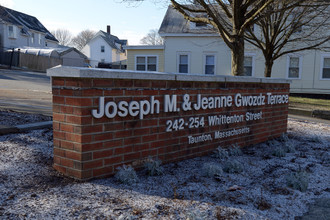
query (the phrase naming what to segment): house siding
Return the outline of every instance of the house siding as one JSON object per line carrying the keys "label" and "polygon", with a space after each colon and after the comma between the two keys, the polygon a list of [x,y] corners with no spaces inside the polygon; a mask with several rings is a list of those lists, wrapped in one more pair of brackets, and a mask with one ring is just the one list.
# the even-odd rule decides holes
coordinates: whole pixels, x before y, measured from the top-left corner
{"label": "house siding", "polygon": [[190,69],[189,73],[194,74],[203,74],[203,55],[208,54],[216,54],[216,74],[221,75],[230,75],[231,69],[231,60],[229,55],[231,51],[225,46],[223,41],[218,37],[207,37],[203,38],[197,37],[167,37],[165,41],[165,72],[178,72],[178,54],[183,54],[187,53],[190,57],[189,63],[190,65]]}
{"label": "house siding", "polygon": [[[175,9],[171,6],[169,6],[159,30],[160,36],[164,38],[165,44],[164,57],[164,66],[165,72],[178,72],[178,54],[187,54],[189,59],[188,66],[189,73],[194,74],[205,74],[205,54],[209,53],[215,55],[216,63],[215,70],[215,74],[222,75],[231,75],[231,51],[221,38],[217,32],[209,28],[197,28],[193,22],[188,21]],[[323,56],[330,58],[330,52],[319,51],[319,50],[297,52],[293,54],[284,55],[277,59],[274,63],[272,71],[272,78],[281,78],[292,80],[290,91],[296,93],[311,93],[330,94],[330,78],[322,79]],[[245,56],[252,56],[252,77],[264,77],[265,65],[265,60],[261,50],[245,41]],[[299,78],[289,78],[288,73],[290,60],[289,56],[299,57]],[[254,31],[258,37],[261,33],[260,28],[255,24]],[[330,42],[328,42],[321,47],[329,48]],[[292,48],[299,43],[295,41],[295,44],[291,44]],[[181,67],[186,68],[186,66]]]}
{"label": "house siding", "polygon": [[58,47],[58,43],[57,43],[53,41],[46,40],[47,43],[47,47],[51,48],[55,48]]}
{"label": "house siding", "polygon": [[[182,54],[186,53],[190,55],[189,66],[190,64],[189,73],[194,74],[204,74],[204,60],[203,55],[208,54],[216,54],[216,75],[231,75],[231,51],[219,37],[208,37],[202,36],[198,37],[182,36],[177,37],[167,36],[165,37],[164,64],[164,72],[178,72],[178,54]],[[288,56],[284,55],[275,61],[272,71],[272,78],[286,78],[292,80],[290,92],[295,93],[313,93],[330,94],[330,80],[325,79],[321,79],[322,59],[323,59],[322,55],[330,56],[330,53],[326,53],[321,51],[316,51],[307,51],[291,54],[289,55],[298,56],[302,61],[300,68],[301,68],[301,75],[299,79],[288,78]],[[246,43],[245,54],[252,55],[254,58],[254,77],[264,77],[265,61],[262,52],[258,49]],[[128,57],[128,63],[134,62],[134,57]]]}
{"label": "house siding", "polygon": [[[113,56],[112,49],[103,39],[99,37],[92,40],[82,49],[82,53],[84,53],[90,60],[90,65],[93,67],[97,67],[98,63],[101,62],[102,59],[104,59],[104,62],[113,62]],[[101,46],[104,46],[105,50],[101,54]]]}
{"label": "house siding", "polygon": [[[29,36],[21,33],[21,26],[19,26],[8,24],[0,24],[2,32],[1,36],[2,38],[2,43],[1,47],[5,50],[11,49],[12,48],[29,47],[40,48],[55,47],[59,46],[57,42],[50,41],[45,39],[46,34],[32,30],[29,30]],[[15,30],[16,34],[14,38],[9,37],[9,33],[8,28],[9,26],[13,26]],[[34,33],[34,41],[31,40],[32,33]],[[39,42],[39,41],[39,36],[40,34],[41,42]],[[46,43],[47,41],[47,45],[46,47]]]}
{"label": "house siding", "polygon": [[[113,48],[104,40],[101,37],[97,37],[93,39],[80,51],[87,56],[90,61],[90,65],[93,67],[97,67],[99,62],[103,60],[107,63],[115,62],[120,61],[126,59],[125,53],[118,52],[118,50]],[[101,52],[101,46],[104,46],[104,52]]]}
{"label": "house siding", "polygon": [[84,61],[85,59],[78,54],[78,53],[74,51],[70,51],[70,52],[63,55],[61,57],[63,61],[62,60],[62,65],[65,66],[70,66],[83,67],[84,65]]}

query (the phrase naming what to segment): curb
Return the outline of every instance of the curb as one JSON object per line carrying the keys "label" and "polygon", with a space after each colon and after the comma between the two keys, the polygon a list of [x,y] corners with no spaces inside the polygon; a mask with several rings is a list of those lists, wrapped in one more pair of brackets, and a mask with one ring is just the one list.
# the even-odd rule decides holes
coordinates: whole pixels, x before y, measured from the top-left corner
{"label": "curb", "polygon": [[15,127],[10,126],[0,125],[0,135],[2,135],[10,133],[14,133],[18,132],[18,129]]}
{"label": "curb", "polygon": [[330,120],[330,111],[314,110],[312,113],[313,117],[316,117],[324,119]]}
{"label": "curb", "polygon": [[289,108],[289,114],[295,115],[299,115],[303,116],[312,117],[323,119],[330,120],[330,111],[314,110],[306,110],[294,108]]}
{"label": "curb", "polygon": [[43,122],[39,122],[27,124],[20,125],[14,126],[8,126],[0,125],[0,135],[2,135],[12,133],[17,133],[32,130],[47,128],[52,127],[53,123],[53,121],[47,121]]}
{"label": "curb", "polygon": [[289,114],[295,115],[299,115],[304,116],[313,117],[312,115],[312,111],[304,110],[303,109],[289,108]]}

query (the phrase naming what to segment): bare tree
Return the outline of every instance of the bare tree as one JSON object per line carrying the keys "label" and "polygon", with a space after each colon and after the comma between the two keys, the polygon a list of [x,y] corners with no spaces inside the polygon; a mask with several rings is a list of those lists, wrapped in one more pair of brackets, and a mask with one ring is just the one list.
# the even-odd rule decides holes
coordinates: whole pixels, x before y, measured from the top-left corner
{"label": "bare tree", "polygon": [[80,50],[93,38],[96,33],[97,32],[88,29],[80,32],[77,36],[72,39],[72,44],[79,50]]}
{"label": "bare tree", "polygon": [[[329,5],[326,1],[314,0],[301,0],[300,5],[292,8],[288,7],[291,1],[283,0],[269,5],[266,10],[266,16],[258,20],[256,24],[260,32],[249,27],[246,34],[246,40],[261,50],[265,59],[265,66],[264,77],[271,77],[272,68],[275,60],[284,55],[305,50],[320,49],[325,48],[325,43],[329,42],[330,38],[330,10]],[[287,10],[283,10],[284,7]]]}
{"label": "bare tree", "polygon": [[140,40],[140,43],[144,45],[163,45],[164,42],[162,37],[158,34],[158,30],[156,29],[152,29],[154,30],[150,30],[148,34]]}
{"label": "bare tree", "polygon": [[60,45],[67,46],[71,44],[72,39],[72,35],[70,31],[66,29],[59,29],[51,31],[52,35],[58,40]]}
{"label": "bare tree", "polygon": [[[254,24],[262,15],[267,6],[278,0],[170,0],[174,8],[184,16],[184,18],[192,22],[209,24],[217,31],[226,44],[231,49],[232,65],[232,75],[244,75],[244,33],[246,29]],[[143,0],[123,0],[124,2],[141,1]]]}

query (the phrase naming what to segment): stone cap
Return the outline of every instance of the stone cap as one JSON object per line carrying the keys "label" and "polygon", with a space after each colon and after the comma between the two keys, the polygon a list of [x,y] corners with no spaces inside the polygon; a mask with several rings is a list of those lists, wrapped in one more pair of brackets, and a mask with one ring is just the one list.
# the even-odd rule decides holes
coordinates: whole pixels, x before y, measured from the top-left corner
{"label": "stone cap", "polygon": [[171,73],[159,72],[143,71],[121,70],[110,69],[90,68],[77,67],[59,66],[47,69],[47,76],[54,77],[82,78],[91,78],[114,79],[131,79],[154,80],[162,80],[185,81],[208,82],[237,82],[260,83],[276,83],[280,84],[287,83],[291,83],[291,80],[286,79],[260,78],[244,76],[215,75],[193,74]]}

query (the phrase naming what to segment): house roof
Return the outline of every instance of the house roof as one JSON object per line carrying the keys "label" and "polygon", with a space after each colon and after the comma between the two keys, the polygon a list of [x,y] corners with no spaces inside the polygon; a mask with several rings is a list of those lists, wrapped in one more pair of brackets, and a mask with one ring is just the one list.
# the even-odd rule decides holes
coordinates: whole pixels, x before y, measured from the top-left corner
{"label": "house roof", "polygon": [[[122,51],[120,52],[124,52],[124,50],[122,46],[127,45],[127,40],[121,40],[116,36],[110,34],[100,30],[100,31],[96,33],[92,40],[98,37],[100,37],[106,41],[109,46],[113,48]],[[116,45],[116,43],[120,45],[121,46]]]}
{"label": "house roof", "polygon": [[72,51],[73,51],[80,55],[82,58],[87,59],[89,58],[75,48],[74,47],[70,47],[59,45],[58,47],[54,48],[52,48],[58,52],[60,56],[62,56]]}
{"label": "house roof", "polygon": [[129,45],[122,47],[126,50],[161,50],[165,49],[165,46],[163,45]]}
{"label": "house roof", "polygon": [[29,29],[40,32],[47,34],[45,38],[54,41],[58,42],[58,41],[41,23],[37,18],[17,11],[4,7],[0,6],[0,20],[17,26],[23,26],[25,29],[22,29],[22,33],[28,34],[26,28],[27,29]]}
{"label": "house roof", "polygon": [[213,27],[207,26],[198,28],[191,22],[185,19],[181,13],[180,13],[171,6],[169,6],[166,13],[161,25],[159,32],[160,35],[175,34],[211,34],[213,35],[217,33],[215,29]]}
{"label": "house roof", "polygon": [[21,53],[27,54],[31,54],[37,56],[55,57],[59,58],[60,54],[53,48],[47,48],[43,49],[37,48],[31,48],[25,47],[27,48],[16,48],[13,50],[18,51]]}

